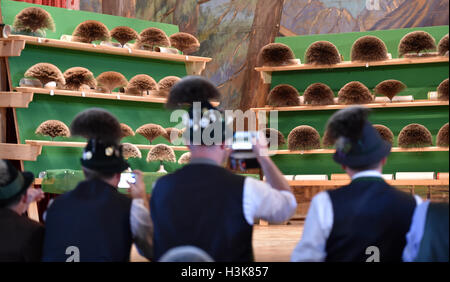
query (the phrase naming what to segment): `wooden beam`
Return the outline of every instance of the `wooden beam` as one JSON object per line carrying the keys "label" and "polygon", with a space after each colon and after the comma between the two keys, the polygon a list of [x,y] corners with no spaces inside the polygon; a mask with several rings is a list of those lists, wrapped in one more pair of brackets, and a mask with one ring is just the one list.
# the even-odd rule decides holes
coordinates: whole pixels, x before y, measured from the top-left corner
{"label": "wooden beam", "polygon": [[[87,43],[64,41],[55,39],[43,38],[21,35],[12,35],[7,38],[0,39],[0,51],[2,45],[8,46],[12,44],[17,45],[15,48],[20,48],[22,43],[26,44],[56,48],[89,52],[134,57],[167,61],[184,62],[209,62],[213,59],[210,58],[194,56],[187,56],[179,54],[165,53],[134,49],[130,49],[118,47],[102,45],[96,45]],[[5,52],[8,52],[8,48],[5,46]]]}
{"label": "wooden beam", "polygon": [[312,70],[323,69],[329,69],[352,68],[362,67],[367,68],[377,66],[387,66],[402,65],[419,64],[442,63],[449,62],[449,57],[443,56],[438,56],[434,57],[414,58],[400,58],[374,62],[356,62],[346,61],[338,64],[332,65],[321,65],[301,64],[285,66],[271,67],[256,67],[254,70],[262,72],[262,71],[269,72],[292,71]]}
{"label": "wooden beam", "polygon": [[288,37],[298,36],[299,35],[282,25],[280,27],[280,31],[279,31],[281,35]]}
{"label": "wooden beam", "polygon": [[[299,187],[296,189],[300,189],[303,187],[315,187],[319,186],[324,187],[336,187],[345,186],[349,184],[351,180],[309,180],[303,181],[295,180],[293,181],[288,181],[289,185],[293,187]],[[387,183],[393,186],[449,186],[449,180],[445,179],[423,180],[418,179],[416,180],[386,180]]]}
{"label": "wooden beam", "polygon": [[[322,154],[333,154],[335,153],[335,149],[317,149],[313,150],[298,151],[282,150],[277,150],[269,151],[269,154],[278,155],[295,155]],[[406,153],[411,152],[409,153],[418,152],[446,152],[450,151],[448,147],[434,147],[412,148],[403,148],[395,147],[391,149],[391,152],[396,153]]]}
{"label": "wooden beam", "polygon": [[[25,142],[27,145],[39,147],[47,146],[50,147],[74,147],[83,148],[86,146],[86,142],[77,142],[61,141],[57,141],[35,140],[26,140]],[[148,145],[136,144],[134,145],[140,149],[146,150],[150,150],[157,145]],[[169,146],[175,151],[188,151],[188,148],[184,146]]]}
{"label": "wooden beam", "polygon": [[[369,108],[396,108],[415,107],[438,106],[448,106],[450,101],[426,100],[417,100],[412,102],[398,102],[386,103],[382,102],[366,104],[360,105]],[[315,106],[308,105],[289,107],[273,107],[267,106],[263,108],[252,108],[252,110],[256,112],[261,111],[306,111],[329,110],[338,110],[343,109],[348,107],[348,105],[336,104],[337,105]]]}

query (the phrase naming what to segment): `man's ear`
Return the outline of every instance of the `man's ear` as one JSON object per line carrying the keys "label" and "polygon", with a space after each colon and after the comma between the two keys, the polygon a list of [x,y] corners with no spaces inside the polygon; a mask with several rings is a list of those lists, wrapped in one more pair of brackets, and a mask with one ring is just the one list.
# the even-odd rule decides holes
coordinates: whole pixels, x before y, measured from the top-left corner
{"label": "man's ear", "polygon": [[26,204],[28,201],[28,195],[26,191],[21,197],[20,201],[21,203]]}

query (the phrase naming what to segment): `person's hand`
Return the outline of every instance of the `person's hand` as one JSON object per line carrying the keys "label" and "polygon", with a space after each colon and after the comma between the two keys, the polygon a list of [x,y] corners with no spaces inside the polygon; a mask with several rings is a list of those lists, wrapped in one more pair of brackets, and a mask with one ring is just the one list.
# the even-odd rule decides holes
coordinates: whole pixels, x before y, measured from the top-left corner
{"label": "person's hand", "polygon": [[144,181],[142,172],[139,170],[134,170],[133,173],[135,174],[136,178],[136,183],[132,183],[128,182],[130,186],[129,190],[130,194],[130,196],[134,199],[146,199],[146,189]]}
{"label": "person's hand", "polygon": [[30,204],[36,201],[37,202],[45,198],[44,193],[42,190],[42,189],[29,188],[27,191],[27,204]]}
{"label": "person's hand", "polygon": [[267,140],[265,136],[262,132],[258,132],[258,138],[253,138],[252,140],[253,148],[252,148],[258,159],[262,157],[267,157],[269,152],[268,151],[268,144]]}

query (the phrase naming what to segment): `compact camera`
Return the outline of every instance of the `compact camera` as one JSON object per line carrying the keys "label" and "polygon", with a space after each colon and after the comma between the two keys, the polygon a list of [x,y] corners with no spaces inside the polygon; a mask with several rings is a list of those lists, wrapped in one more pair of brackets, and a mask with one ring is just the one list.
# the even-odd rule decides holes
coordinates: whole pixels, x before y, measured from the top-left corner
{"label": "compact camera", "polygon": [[253,146],[252,139],[258,140],[258,132],[254,131],[247,132],[243,131],[240,131],[235,133],[233,137],[232,150],[233,150],[230,156],[230,164],[232,169],[235,170],[245,171],[251,169],[260,168],[259,161],[258,163],[257,157],[253,151]]}

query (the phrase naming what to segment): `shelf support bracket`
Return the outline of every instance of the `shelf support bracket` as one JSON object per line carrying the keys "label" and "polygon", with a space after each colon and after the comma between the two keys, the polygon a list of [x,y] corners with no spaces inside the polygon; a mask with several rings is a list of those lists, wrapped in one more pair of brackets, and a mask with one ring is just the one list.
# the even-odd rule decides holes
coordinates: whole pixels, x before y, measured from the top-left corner
{"label": "shelf support bracket", "polygon": [[29,104],[33,99],[33,97],[34,93],[30,92],[0,92],[0,108],[28,108]]}
{"label": "shelf support bracket", "polygon": [[25,40],[11,40],[5,39],[7,40],[0,40],[0,56],[3,57],[15,57],[20,56],[22,51],[25,47]]}
{"label": "shelf support bracket", "polygon": [[42,153],[42,146],[36,145],[22,144],[0,143],[0,159],[14,160],[29,161],[36,161],[38,156]]}
{"label": "shelf support bracket", "polygon": [[206,67],[206,62],[186,62],[186,70],[188,75],[201,75],[202,73]]}
{"label": "shelf support bracket", "polygon": [[272,72],[261,71],[261,76],[265,84],[271,84],[272,80]]}

